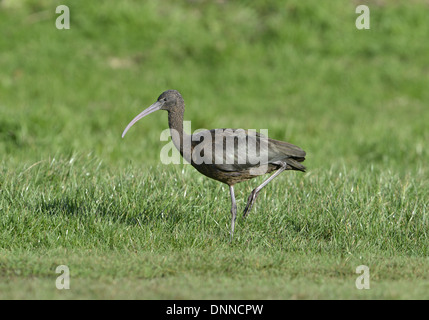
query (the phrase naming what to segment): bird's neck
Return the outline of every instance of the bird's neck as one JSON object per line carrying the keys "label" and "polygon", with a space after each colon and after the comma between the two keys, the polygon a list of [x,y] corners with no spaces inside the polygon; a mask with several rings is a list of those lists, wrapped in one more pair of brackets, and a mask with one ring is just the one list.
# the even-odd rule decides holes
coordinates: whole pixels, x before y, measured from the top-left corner
{"label": "bird's neck", "polygon": [[184,132],[183,124],[183,120],[184,112],[176,112],[172,111],[174,112],[169,112],[168,117],[170,131],[173,143],[180,153],[185,160],[191,163],[191,136]]}

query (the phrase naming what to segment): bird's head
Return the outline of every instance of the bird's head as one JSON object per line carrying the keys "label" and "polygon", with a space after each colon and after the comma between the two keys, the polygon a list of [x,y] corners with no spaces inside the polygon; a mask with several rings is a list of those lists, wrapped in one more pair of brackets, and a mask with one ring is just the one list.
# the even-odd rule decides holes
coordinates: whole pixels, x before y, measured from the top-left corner
{"label": "bird's head", "polygon": [[169,112],[184,112],[184,101],[180,93],[176,90],[167,90],[162,93],[158,98],[156,102],[136,116],[127,126],[123,132],[121,137],[124,137],[128,130],[138,121],[144,117],[156,111],[161,110],[165,110]]}
{"label": "bird's head", "polygon": [[170,112],[175,111],[182,111],[182,109],[184,105],[184,101],[180,93],[176,90],[166,90],[168,91],[164,91],[158,98],[156,102],[161,104],[160,110],[166,110]]}

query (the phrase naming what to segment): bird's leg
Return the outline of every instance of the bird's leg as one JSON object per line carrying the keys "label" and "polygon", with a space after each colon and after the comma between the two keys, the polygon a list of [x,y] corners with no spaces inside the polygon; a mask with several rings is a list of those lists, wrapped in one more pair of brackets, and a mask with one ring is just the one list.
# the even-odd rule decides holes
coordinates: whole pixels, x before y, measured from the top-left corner
{"label": "bird's leg", "polygon": [[233,185],[230,185],[230,189],[231,203],[231,212],[232,216],[231,225],[231,230],[230,232],[231,240],[232,242],[234,232],[236,216],[237,212],[237,208],[235,198]]}
{"label": "bird's leg", "polygon": [[277,170],[274,174],[267,179],[259,186],[254,189],[251,193],[248,198],[247,204],[244,210],[243,214],[243,218],[246,218],[246,216],[250,211],[260,190],[265,186],[272,180],[286,169],[287,163],[285,162],[281,162],[281,168]]}

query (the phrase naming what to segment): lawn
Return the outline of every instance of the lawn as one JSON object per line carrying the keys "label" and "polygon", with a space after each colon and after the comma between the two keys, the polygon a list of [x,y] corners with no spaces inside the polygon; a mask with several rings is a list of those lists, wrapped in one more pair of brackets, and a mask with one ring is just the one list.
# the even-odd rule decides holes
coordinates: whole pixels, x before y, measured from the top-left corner
{"label": "lawn", "polygon": [[[331,1],[322,4],[318,1],[102,1],[2,0],[0,8],[0,299],[429,299],[429,163],[429,90],[428,1]],[[167,89],[178,89],[186,102],[185,119],[191,121],[192,130],[221,128],[267,129],[270,137],[298,145],[307,152],[306,172],[284,172],[263,189],[247,219],[237,218],[234,240],[230,242],[230,202],[228,186],[203,176],[188,164],[162,164],[160,154],[167,141],[161,141],[161,132],[168,127],[166,112],[157,112],[137,123],[122,140],[121,134],[128,122]],[[244,209],[248,194],[267,177],[260,177],[235,186],[239,214]],[[362,3],[370,8],[370,30],[357,30],[355,8]],[[70,30],[57,30],[55,7],[61,4],[70,7]],[[70,269],[70,290],[56,289],[56,267],[65,264]],[[362,264],[369,268],[370,289],[356,289],[356,268]]]}

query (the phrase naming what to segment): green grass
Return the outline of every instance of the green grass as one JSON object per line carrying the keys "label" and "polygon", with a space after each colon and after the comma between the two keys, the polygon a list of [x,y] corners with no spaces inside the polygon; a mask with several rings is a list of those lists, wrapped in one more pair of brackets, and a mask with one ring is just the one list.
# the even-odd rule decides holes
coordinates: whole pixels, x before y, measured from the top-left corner
{"label": "green grass", "polygon": [[[333,1],[322,5],[317,1],[242,1],[144,1],[106,1],[101,4],[78,1],[20,1],[0,1],[0,299],[313,299],[429,299],[429,277],[428,238],[429,168],[428,164],[429,80],[428,5],[423,1],[366,2],[371,11],[371,30],[356,30],[355,2]],[[227,186],[204,177],[188,165],[163,165],[158,158],[164,144],[159,133],[167,127],[167,114],[159,112],[138,123],[122,141],[120,135],[128,122],[167,88],[181,91],[187,107],[184,119],[192,121],[192,131],[201,128],[268,128],[270,137],[295,143],[307,151],[307,173],[285,172],[262,190],[247,220],[237,219],[234,241],[229,243],[230,201]],[[71,10],[71,30],[55,29],[55,6],[66,3]],[[243,211],[249,192],[265,178],[261,177],[236,186],[238,209]],[[370,269],[371,290],[356,290],[356,266],[367,265]],[[57,265],[68,265],[71,275],[69,291],[55,288]]]}

